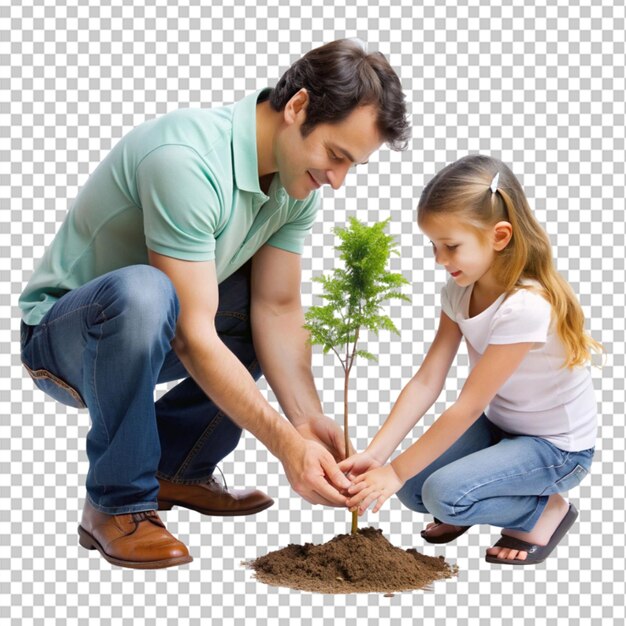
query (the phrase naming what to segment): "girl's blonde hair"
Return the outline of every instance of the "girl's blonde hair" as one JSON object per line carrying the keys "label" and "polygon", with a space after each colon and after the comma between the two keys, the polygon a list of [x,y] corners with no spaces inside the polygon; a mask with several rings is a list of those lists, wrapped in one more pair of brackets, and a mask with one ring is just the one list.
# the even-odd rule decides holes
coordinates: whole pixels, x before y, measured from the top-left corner
{"label": "girl's blonde hair", "polygon": [[[425,187],[418,204],[418,223],[423,224],[428,217],[446,214],[457,216],[482,237],[486,237],[486,230],[501,221],[510,222],[512,229],[512,238],[506,247],[496,254],[493,269],[495,277],[508,294],[525,287],[520,281],[531,278],[540,284],[552,309],[557,333],[564,345],[566,353],[565,367],[572,367],[583,364],[590,358],[592,350],[600,352],[603,347],[585,332],[583,311],[569,284],[557,271],[554,264],[548,236],[534,217],[519,181],[505,164],[495,158],[479,155],[469,155],[445,167]],[[491,188],[495,175],[499,174],[497,188],[494,193]]]}

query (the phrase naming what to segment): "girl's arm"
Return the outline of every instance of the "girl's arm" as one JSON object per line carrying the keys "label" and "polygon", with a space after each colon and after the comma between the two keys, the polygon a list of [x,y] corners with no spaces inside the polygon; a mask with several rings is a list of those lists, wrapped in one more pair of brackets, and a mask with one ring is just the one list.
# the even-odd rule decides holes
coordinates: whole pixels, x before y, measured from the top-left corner
{"label": "girl's arm", "polygon": [[389,416],[366,450],[359,455],[354,455],[339,464],[340,470],[357,475],[373,466],[383,465],[407,434],[436,400],[440,393],[462,337],[458,325],[442,312],[438,330],[434,340],[419,370],[404,388],[400,394]]}
{"label": "girl's arm", "polygon": [[372,512],[377,512],[384,501],[399,489],[403,483],[423,470],[446,451],[480,416],[487,405],[506,381],[515,371],[533,345],[534,342],[489,346],[470,374],[456,402],[446,410],[420,438],[388,466],[371,471],[356,478],[353,485],[348,490],[352,497],[347,501],[348,508],[359,506],[359,513],[363,512],[374,500],[378,501]]}
{"label": "girl's arm", "polygon": [[366,450],[369,454],[384,464],[400,443],[434,403],[442,390],[452,362],[458,350],[462,336],[459,327],[442,310],[438,330],[435,338],[423,362],[418,371],[401,392],[389,416]]}
{"label": "girl's arm", "polygon": [[398,476],[403,482],[420,472],[447,450],[481,415],[486,407],[509,377],[513,374],[533,345],[533,342],[501,345],[489,345],[469,376],[456,402],[445,411],[420,438],[417,442],[396,458],[391,465]]}

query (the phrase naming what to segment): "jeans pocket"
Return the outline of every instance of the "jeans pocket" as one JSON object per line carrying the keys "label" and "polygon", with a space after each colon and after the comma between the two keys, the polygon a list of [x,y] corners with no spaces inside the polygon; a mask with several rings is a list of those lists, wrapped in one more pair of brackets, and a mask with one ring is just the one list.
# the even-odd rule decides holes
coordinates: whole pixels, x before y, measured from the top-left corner
{"label": "jeans pocket", "polygon": [[55,400],[61,403],[74,408],[87,408],[79,392],[60,378],[45,369],[34,370],[24,363],[23,364],[37,387]]}
{"label": "jeans pocket", "polygon": [[556,480],[555,487],[556,493],[568,491],[578,485],[585,477],[588,473],[587,469],[578,463],[573,470],[557,481]]}

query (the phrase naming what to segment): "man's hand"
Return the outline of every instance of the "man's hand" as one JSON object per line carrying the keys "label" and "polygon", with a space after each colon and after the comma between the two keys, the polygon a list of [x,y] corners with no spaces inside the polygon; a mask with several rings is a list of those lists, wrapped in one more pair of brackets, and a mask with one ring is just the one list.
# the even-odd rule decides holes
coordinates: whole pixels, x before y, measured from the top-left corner
{"label": "man's hand", "polygon": [[[309,334],[304,327],[304,314],[301,303],[301,259],[299,254],[285,251],[266,244],[253,257],[251,279],[251,320],[255,351],[265,377],[276,396],[284,412],[301,437],[295,446],[292,439],[279,455],[293,489],[309,502],[337,506],[345,506],[345,497],[337,489],[345,490],[350,484],[335,463],[345,457],[345,444],[342,430],[334,421],[324,416],[311,371],[311,347],[308,342]],[[349,444],[349,454],[355,450]]]}
{"label": "man's hand", "polygon": [[[329,451],[337,462],[346,458],[345,451],[345,443],[344,432],[336,422],[327,416],[322,416],[311,418],[307,421],[296,426],[297,431],[306,439],[318,442]],[[355,451],[350,441],[347,455],[353,455]]]}
{"label": "man's hand", "polygon": [[329,506],[345,506],[345,497],[338,490],[346,491],[350,484],[337,465],[331,454],[318,442],[302,438],[300,445],[290,446],[287,452],[281,458],[286,475],[292,487],[299,495],[312,504],[323,504]]}

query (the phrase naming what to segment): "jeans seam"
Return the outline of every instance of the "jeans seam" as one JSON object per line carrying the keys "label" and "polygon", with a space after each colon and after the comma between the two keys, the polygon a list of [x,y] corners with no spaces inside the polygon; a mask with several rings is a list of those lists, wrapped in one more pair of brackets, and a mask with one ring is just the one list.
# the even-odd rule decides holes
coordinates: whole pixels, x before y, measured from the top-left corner
{"label": "jeans seam", "polygon": [[216,314],[216,318],[219,317],[233,317],[238,319],[242,321],[246,321],[249,319],[247,315],[238,312],[222,311],[218,311]]}
{"label": "jeans seam", "polygon": [[[537,511],[541,505],[541,501],[540,499],[548,496],[538,496],[537,498],[537,502],[534,510],[530,516],[530,519],[532,519],[536,516]],[[536,525],[536,521],[535,523],[528,531],[521,529],[523,533],[524,532],[530,532],[535,525]],[[545,508],[545,504],[543,508],[544,510]]]}
{"label": "jeans seam", "polygon": [[[45,367],[36,369],[32,368],[22,357],[21,359],[23,364],[34,381],[40,378],[47,378],[67,391],[81,406],[77,408],[87,408],[86,402],[84,401],[83,396],[79,391],[59,376]],[[81,311],[95,306],[102,310],[100,303],[90,303],[77,308],[62,315],[49,322],[42,322],[32,328],[37,329],[42,329],[36,334],[38,335],[58,322],[71,315],[73,315]],[[29,339],[32,342],[34,338],[35,332],[34,330]]]}
{"label": "jeans seam", "polygon": [[207,426],[193,446],[192,448],[174,475],[173,480],[180,483],[180,475],[187,469],[206,441],[225,417],[225,414],[219,410],[215,417]]}
{"label": "jeans seam", "polygon": [[[226,415],[226,414],[219,410],[214,419],[210,422],[192,447],[190,451],[172,477],[169,477],[157,471],[157,476],[169,481],[176,482],[180,484],[199,484],[206,481],[210,476],[205,478],[188,480],[180,479],[180,475],[186,470],[203,446],[207,439]],[[255,359],[247,366],[247,370],[251,371],[257,364],[259,360]]]}
{"label": "jeans seam", "polygon": [[40,323],[38,326],[44,327],[48,327],[53,325],[67,317],[88,308],[95,307],[99,308],[102,312],[103,308],[98,302],[92,302],[92,303],[81,306],[55,318],[54,320]]}
{"label": "jeans seam", "polygon": [[34,370],[27,365],[23,360],[22,363],[33,380],[35,381],[39,379],[46,379],[52,382],[59,387],[69,393],[71,397],[79,403],[79,408],[86,408],[86,405],[80,393],[73,387],[61,378],[56,375],[45,368],[41,368]]}
{"label": "jeans seam", "polygon": [[[137,512],[151,510],[158,510],[158,503],[154,501],[135,503],[131,505],[125,505],[110,507],[104,507],[94,502],[90,495],[87,493],[87,499],[94,508],[102,513],[109,515],[122,515]],[[119,509],[132,509],[121,513],[118,512]]]}
{"label": "jeans seam", "polygon": [[179,479],[174,476],[169,476],[159,471],[155,473],[156,478],[180,485],[192,485],[205,484],[211,479],[213,475],[212,473],[202,477],[191,479]]}
{"label": "jeans seam", "polygon": [[[452,505],[453,515],[457,515],[456,507],[457,507],[459,502],[464,499],[467,495],[476,490],[483,487],[500,481],[507,480],[523,475],[528,475],[530,472],[525,472],[498,478],[482,483],[473,487],[458,498],[456,502]],[[566,464],[567,458],[559,465],[555,464],[539,468],[535,468],[532,472],[543,471],[548,469],[559,468]],[[538,497],[542,497],[540,493]]]}
{"label": "jeans seam", "polygon": [[[96,387],[96,377],[99,343],[102,338],[103,330],[103,325],[107,320],[106,314],[103,307],[100,306],[100,313],[103,319],[99,326],[100,335],[97,339],[93,364],[93,379],[92,383],[94,399],[97,405],[100,416],[100,420],[103,425],[107,440],[107,450],[110,445],[110,435],[107,428],[105,420],[102,417],[103,414]],[[107,485],[102,485],[96,478],[96,473],[94,470],[94,479],[102,487],[103,491],[102,490],[103,495],[107,493],[108,489]]]}

